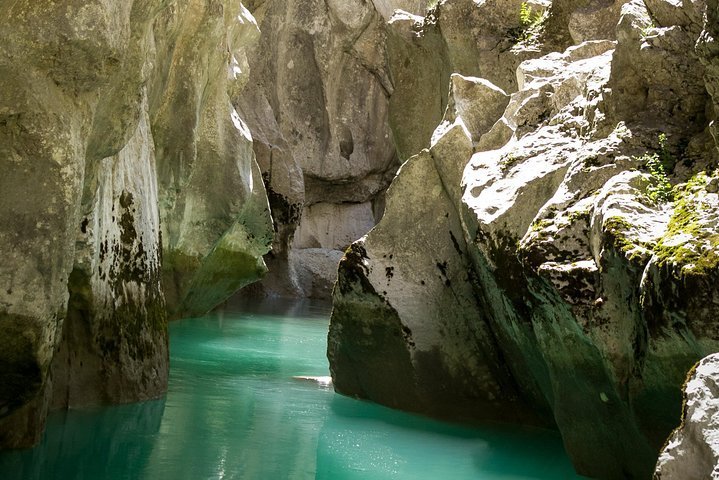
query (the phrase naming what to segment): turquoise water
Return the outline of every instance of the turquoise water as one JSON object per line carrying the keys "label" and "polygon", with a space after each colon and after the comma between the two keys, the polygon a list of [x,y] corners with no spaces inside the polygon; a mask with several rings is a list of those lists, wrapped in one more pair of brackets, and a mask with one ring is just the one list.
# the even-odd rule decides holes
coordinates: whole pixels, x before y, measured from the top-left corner
{"label": "turquoise water", "polygon": [[436,422],[334,394],[330,388],[291,377],[328,375],[325,347],[329,307],[298,303],[255,308],[250,312],[183,320],[171,324],[171,379],[166,399],[140,404],[51,414],[43,444],[32,450],[0,454],[0,479],[321,479],[325,480],[382,479],[577,479],[556,434],[549,432],[525,431],[514,429],[469,429]]}

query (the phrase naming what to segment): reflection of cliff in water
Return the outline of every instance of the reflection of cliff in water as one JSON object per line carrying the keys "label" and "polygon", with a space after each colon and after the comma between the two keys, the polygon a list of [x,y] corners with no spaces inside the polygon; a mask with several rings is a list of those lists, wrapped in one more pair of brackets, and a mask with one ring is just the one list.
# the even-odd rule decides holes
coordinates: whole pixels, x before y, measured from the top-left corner
{"label": "reflection of cliff in water", "polygon": [[315,480],[410,479],[446,478],[449,473],[451,478],[460,479],[504,480],[509,478],[546,479],[578,479],[561,445],[561,438],[557,432],[547,430],[502,426],[477,429],[464,427],[394,410],[372,403],[335,395],[329,402],[330,411],[319,433],[317,449],[317,467]]}
{"label": "reflection of cliff in water", "polygon": [[326,397],[334,393],[313,383],[294,380],[293,376],[328,374],[324,352],[328,312],[327,305],[313,316],[307,303],[299,302],[289,303],[275,301],[243,305],[247,312],[240,315],[233,313],[235,305],[229,305],[224,313],[176,322],[171,325],[171,380],[165,414],[150,464],[143,472],[143,478],[183,478],[298,479],[313,478],[317,434],[324,416]]}
{"label": "reflection of cliff in water", "polygon": [[21,452],[0,452],[0,469],[5,480],[32,480],[76,478],[82,479],[132,478],[132,476],[123,477],[119,472],[126,472],[129,476],[133,472],[142,471],[150,458],[154,447],[155,435],[159,430],[165,408],[165,399],[141,403],[104,408],[55,412],[48,417],[48,427],[40,445],[34,449]]}

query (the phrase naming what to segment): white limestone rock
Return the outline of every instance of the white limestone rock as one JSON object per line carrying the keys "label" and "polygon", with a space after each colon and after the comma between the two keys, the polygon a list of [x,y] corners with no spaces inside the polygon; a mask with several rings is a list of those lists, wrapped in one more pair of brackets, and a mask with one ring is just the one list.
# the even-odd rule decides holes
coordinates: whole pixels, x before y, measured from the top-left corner
{"label": "white limestone rock", "polygon": [[684,390],[684,409],[681,425],[670,436],[660,454],[654,476],[658,480],[698,480],[719,478],[719,354],[713,354],[702,359],[689,374]]}
{"label": "white limestone rock", "polygon": [[52,364],[54,408],[72,408],[109,403],[124,403],[155,398],[163,393],[167,385],[168,357],[166,309],[161,283],[161,265],[160,224],[155,159],[146,101],[142,102],[140,123],[125,147],[116,154],[88,166],[80,227],[77,232],[75,263],[68,284],[70,295],[68,312],[63,325],[62,341]]}
{"label": "white limestone rock", "polygon": [[[550,411],[578,472],[600,478],[645,478],[651,475],[656,456],[653,446],[670,431],[680,408],[675,395],[689,365],[719,346],[716,326],[717,239],[709,234],[716,219],[715,176],[717,158],[711,133],[713,84],[704,77],[714,58],[712,43],[696,24],[700,3],[671,4],[685,14],[661,19],[675,24],[655,24],[643,1],[601,3],[603,13],[594,31],[575,1],[552,2],[543,49],[562,44],[562,52],[551,52],[517,65],[517,85],[503,111],[487,132],[470,132],[469,113],[458,112],[456,81],[478,73],[461,71],[453,77],[446,116],[430,138],[431,150],[407,161],[393,184],[384,219],[369,235],[352,245],[341,263],[330,330],[329,357],[336,390],[390,405],[432,411],[419,381],[392,385],[384,376],[375,380],[366,372],[380,368],[379,356],[396,361],[388,377],[420,378],[421,372],[452,364],[440,356],[430,363],[416,362],[415,346],[451,341],[442,335],[445,320],[429,314],[438,305],[455,319],[479,310],[481,330],[492,334],[487,352],[501,352],[505,371],[493,378],[502,385],[507,373],[519,390],[504,398],[535,420]],[[409,185],[420,180],[429,188],[432,165],[458,215],[464,238],[455,242],[461,253],[448,264],[462,261],[475,299],[446,297],[434,289],[428,306],[414,275],[430,270],[422,256],[398,257],[396,244],[411,252],[439,223],[433,212],[441,199],[417,198]],[[449,22],[460,11],[471,17],[468,4],[441,1],[437,17],[420,22],[408,15],[396,16],[395,53],[416,67],[428,44],[450,49],[474,37],[444,42],[451,29],[433,30],[432,21]],[[409,117],[397,134],[399,150],[425,141]],[[426,111],[425,119],[435,119],[436,107],[421,96],[408,115]],[[432,205],[421,220],[411,210],[417,201]],[[441,239],[426,241],[432,252],[445,252]],[[571,33],[591,40],[572,46]],[[492,385],[488,377],[469,372],[483,385]],[[425,77],[429,82],[445,73],[435,69]],[[650,165],[662,159],[666,176]],[[459,187],[457,167],[466,163]],[[411,98],[395,88],[396,100]],[[393,267],[389,283],[381,274]],[[398,235],[410,231],[410,241]],[[407,81],[419,91],[426,87]],[[405,326],[413,337],[401,334]],[[608,26],[617,21],[616,33]]]}
{"label": "white limestone rock", "polygon": [[304,248],[291,250],[289,256],[289,267],[294,280],[302,297],[322,299],[331,298],[333,287],[336,281],[338,265],[345,251],[326,248]]}
{"label": "white limestone rock", "polygon": [[266,269],[262,255],[269,251],[273,236],[272,221],[260,171],[255,161],[250,131],[233,106],[229,95],[235,91],[238,77],[233,67],[249,46],[258,37],[257,25],[239,1],[229,0],[224,4],[206,2],[179,4],[163,11],[155,24],[156,44],[160,75],[155,76],[150,101],[153,134],[155,138],[163,248],[163,287],[172,317],[204,314],[244,286],[261,278]]}
{"label": "white limestone rock", "polygon": [[371,0],[377,10],[383,17],[388,22],[393,15],[398,10],[414,14],[423,14],[426,8],[427,1],[422,0]]}
{"label": "white limestone rock", "polygon": [[[328,351],[335,388],[343,393],[372,399],[391,406],[446,417],[481,416],[483,410],[534,422],[541,421],[525,410],[505,376],[490,333],[480,311],[474,308],[475,300],[467,250],[458,213],[461,173],[473,150],[472,140],[465,124],[471,125],[477,138],[497,119],[508,100],[506,95],[487,81],[457,76],[448,109],[429,150],[424,150],[404,163],[388,192],[385,216],[370,233],[350,246],[340,264],[339,278],[333,294],[334,306],[328,339]],[[469,115],[466,124],[462,113]]]}
{"label": "white limestone rock", "polygon": [[[301,296],[304,289],[298,289],[294,266],[289,266],[291,252],[298,243],[292,240],[296,232],[299,238],[314,227],[310,209],[317,204],[378,204],[399,165],[389,124],[389,96],[393,90],[385,50],[386,20],[397,7],[422,12],[424,5],[415,0],[351,1],[299,1],[270,0],[251,4],[249,9],[257,15],[262,35],[249,55],[250,75],[248,88],[232,100],[253,132],[254,147],[267,188],[277,235],[267,258],[270,268],[288,275],[270,275],[257,290],[266,295],[292,293]],[[363,221],[355,226],[352,221],[355,216],[335,221],[332,227],[346,245],[363,235],[375,223]]]}
{"label": "white limestone rock", "polygon": [[303,220],[294,237],[293,249],[313,248],[320,248],[344,251],[352,242],[360,238],[374,226],[376,222],[371,202],[348,204],[317,203],[306,207],[303,212]]}
{"label": "white limestone rock", "polygon": [[0,448],[28,446],[39,439],[53,394],[51,377],[56,378],[55,406],[79,405],[143,400],[163,395],[167,380],[167,290],[170,310],[204,312],[262,272],[262,255],[268,250],[272,234],[271,218],[247,128],[232,107],[229,96],[246,82],[245,46],[257,36],[257,26],[239,0],[185,0],[168,3],[160,0],[39,2],[24,0],[1,4],[0,70],[4,82],[0,94],[0,155],[2,198],[0,205],[0,247],[5,259],[0,269],[0,324]]}

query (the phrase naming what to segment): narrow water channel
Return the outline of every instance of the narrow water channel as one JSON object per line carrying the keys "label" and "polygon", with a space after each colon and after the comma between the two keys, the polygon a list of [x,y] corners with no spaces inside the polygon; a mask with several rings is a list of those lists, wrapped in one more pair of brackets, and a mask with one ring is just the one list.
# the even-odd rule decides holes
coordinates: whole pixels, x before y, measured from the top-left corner
{"label": "narrow water channel", "polygon": [[297,376],[328,376],[325,348],[329,306],[305,303],[283,304],[278,302],[249,311],[182,320],[171,324],[171,375],[167,399],[140,404],[51,414],[43,443],[33,450],[0,453],[0,479],[189,479],[244,479],[255,480],[314,479],[332,480],[435,479],[570,479],[577,478],[563,449],[558,434],[514,429],[471,429],[449,425],[336,395],[330,387],[292,377]]}

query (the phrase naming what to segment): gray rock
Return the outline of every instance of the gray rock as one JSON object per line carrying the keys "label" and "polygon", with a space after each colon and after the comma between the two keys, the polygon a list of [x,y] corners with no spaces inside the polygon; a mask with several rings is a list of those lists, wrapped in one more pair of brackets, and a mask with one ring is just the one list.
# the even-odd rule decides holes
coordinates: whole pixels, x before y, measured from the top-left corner
{"label": "gray rock", "polygon": [[264,268],[262,257],[271,244],[272,228],[267,201],[247,129],[231,105],[230,96],[246,82],[244,48],[258,35],[255,22],[240,2],[138,0],[130,2],[39,2],[24,0],[0,5],[2,15],[0,61],[3,84],[0,94],[0,164],[3,168],[0,244],[5,260],[0,268],[0,324],[0,447],[26,447],[39,439],[50,403],[58,407],[141,400],[161,396],[167,385],[167,311],[204,313],[243,285],[258,278]]}
{"label": "gray rock", "polygon": [[[381,222],[365,237],[352,245],[340,264],[339,277],[333,296],[334,305],[328,339],[328,353],[335,388],[342,393],[371,399],[390,406],[445,417],[482,416],[482,411],[490,414],[482,418],[513,417],[536,423],[541,421],[523,407],[506,372],[482,313],[476,307],[470,266],[458,209],[459,179],[465,162],[472,152],[472,140],[456,110],[449,110],[441,128],[444,133],[426,150],[407,160],[388,191],[386,212]],[[482,92],[499,90],[485,81],[475,81],[475,87]],[[461,105],[465,98],[451,100],[449,105]],[[498,95],[497,103],[506,103],[505,95]],[[469,81],[457,79],[460,84]]]}
{"label": "gray rock", "polygon": [[[115,386],[134,384],[136,388],[124,398],[156,396],[163,392],[167,372],[164,301],[158,287],[158,223],[152,174],[145,179],[121,178],[129,171],[146,172],[152,161],[152,144],[148,143],[143,84],[146,80],[145,57],[149,50],[147,39],[161,2],[64,2],[47,5],[42,2],[22,1],[1,5],[3,43],[0,52],[3,87],[0,97],[0,162],[3,168],[0,246],[6,260],[0,268],[0,317],[4,326],[0,342],[0,447],[28,446],[39,439],[51,394],[50,365],[62,337],[63,321],[68,314],[68,289],[82,288],[84,296],[91,297],[92,311],[98,314],[98,326],[114,315],[137,313],[132,322],[138,335],[123,345],[120,337],[108,357],[115,368],[127,367],[123,375],[92,386],[99,390],[113,390]],[[113,247],[101,261],[76,249],[76,240],[100,223],[104,231],[94,231],[85,245]],[[105,278],[88,271],[104,262]],[[128,207],[109,216],[113,203],[118,209],[121,197]],[[85,263],[85,279],[78,282],[79,263]],[[91,275],[98,281],[90,287],[87,277]],[[86,345],[92,350],[101,344]]]}
{"label": "gray rock", "polygon": [[690,372],[684,387],[684,406],[681,425],[670,436],[660,454],[654,476],[655,479],[667,480],[676,479],[688,480],[713,479],[719,478],[719,446],[717,439],[719,412],[719,354],[713,354],[702,359]]}
{"label": "gray rock", "polygon": [[155,139],[163,246],[163,285],[169,309],[173,316],[204,314],[244,286],[259,279],[266,270],[262,256],[272,247],[272,222],[260,172],[255,162],[250,132],[231,104],[230,95],[247,75],[237,73],[237,61],[258,35],[257,26],[251,15],[239,1],[231,0],[223,4],[215,2],[182,3],[163,11],[155,24],[155,39],[158,58],[150,104],[153,134]]}
{"label": "gray rock", "polygon": [[[719,349],[719,332],[716,328],[716,221],[719,202],[713,186],[717,161],[715,141],[710,137],[714,86],[706,71],[713,61],[713,41],[703,28],[700,2],[670,3],[683,14],[664,16],[675,24],[657,25],[642,1],[623,4],[615,33],[608,28],[619,7],[608,3],[597,30],[573,30],[584,7],[574,2],[554,2],[547,20],[544,48],[572,43],[570,32],[593,40],[522,62],[517,69],[517,91],[510,90],[505,110],[486,117],[487,132],[472,132],[472,148],[468,147],[470,114],[457,108],[457,88],[451,88],[446,118],[431,138],[431,150],[407,161],[390,188],[385,216],[375,229],[351,247],[340,264],[328,349],[335,389],[341,392],[440,416],[455,414],[446,402],[425,392],[437,382],[424,379],[425,372],[452,370],[452,362],[439,355],[419,362],[416,351],[448,348],[471,356],[463,387],[446,386],[459,404],[470,397],[475,406],[473,418],[483,418],[495,407],[494,418],[504,418],[503,408],[470,393],[475,386],[498,397],[500,405],[510,404],[525,421],[553,420],[579,473],[600,478],[648,478],[652,473],[658,446],[674,426],[680,410],[679,389],[688,368],[701,357]],[[439,288],[426,293],[423,274],[432,268],[425,252],[446,252],[457,246],[447,265],[460,264],[465,276],[449,279],[456,296],[445,296]],[[443,205],[453,206],[446,220],[460,226],[464,239],[425,238],[444,227],[434,212]],[[447,317],[455,327],[469,323],[477,334],[455,344],[448,336]],[[381,369],[380,357],[397,360],[388,377],[407,376],[396,386],[372,369]],[[422,182],[430,192],[439,181],[447,199],[418,194],[412,185]],[[424,205],[425,217],[415,216],[416,204]],[[517,390],[492,388],[510,382]],[[408,16],[404,39],[412,39]],[[431,311],[452,312],[435,319]],[[652,166],[667,163],[661,172]]]}
{"label": "gray rock", "polygon": [[[250,77],[247,89],[233,100],[253,133],[255,150],[268,191],[277,234],[268,263],[284,275],[270,275],[263,283],[263,293],[305,295],[298,285],[295,268],[289,266],[295,232],[306,220],[311,225],[316,219],[304,215],[322,210],[318,205],[362,204],[379,201],[398,167],[389,121],[389,96],[393,88],[388,71],[384,43],[386,18],[397,8],[423,9],[419,1],[320,1],[269,1],[251,3],[250,8],[258,19],[262,33],[258,43],[249,55]],[[334,223],[337,236],[347,237],[346,245],[363,235],[375,222],[352,225],[349,217]],[[332,273],[323,282],[333,283],[337,274]],[[301,227],[298,236],[313,226]],[[294,262],[306,257],[297,255]]]}

